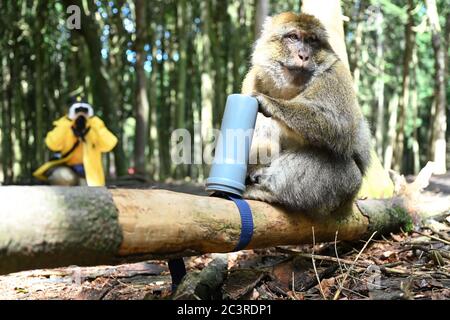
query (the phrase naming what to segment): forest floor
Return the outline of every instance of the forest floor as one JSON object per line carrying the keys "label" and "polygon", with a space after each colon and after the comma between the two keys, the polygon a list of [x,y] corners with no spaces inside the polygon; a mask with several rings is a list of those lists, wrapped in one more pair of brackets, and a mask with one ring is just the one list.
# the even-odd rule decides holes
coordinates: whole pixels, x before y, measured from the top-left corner
{"label": "forest floor", "polygon": [[[258,250],[248,250],[228,254],[228,273],[212,295],[225,299],[291,299],[295,300],[318,299],[343,299],[347,300],[364,299],[450,299],[450,212],[449,215],[431,220],[409,233],[402,232],[371,241],[356,243],[337,242],[318,244],[313,249],[312,245],[280,247]],[[165,261],[147,261],[139,263],[116,266],[72,267],[52,269],[34,270],[0,276],[0,299],[87,299],[91,300],[132,299],[170,299],[170,275]],[[116,187],[160,188],[195,194],[205,194],[201,185],[183,184],[137,184],[131,180],[116,183]],[[450,174],[442,176],[433,176],[425,193],[430,197],[450,197]],[[208,254],[204,256],[184,258],[189,274],[199,274],[217,255]]]}

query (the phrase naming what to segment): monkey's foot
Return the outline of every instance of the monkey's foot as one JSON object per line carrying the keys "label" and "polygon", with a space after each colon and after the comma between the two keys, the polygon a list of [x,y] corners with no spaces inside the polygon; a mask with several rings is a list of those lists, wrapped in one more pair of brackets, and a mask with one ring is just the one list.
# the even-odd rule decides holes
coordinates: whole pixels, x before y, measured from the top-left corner
{"label": "monkey's foot", "polygon": [[265,186],[270,185],[270,178],[271,178],[268,172],[268,168],[264,167],[262,167],[253,171],[248,175],[247,180],[249,185],[260,185]]}
{"label": "monkey's foot", "polygon": [[253,200],[257,200],[271,203],[276,202],[276,198],[269,191],[262,189],[256,185],[249,185],[244,193],[243,197],[246,199]]}

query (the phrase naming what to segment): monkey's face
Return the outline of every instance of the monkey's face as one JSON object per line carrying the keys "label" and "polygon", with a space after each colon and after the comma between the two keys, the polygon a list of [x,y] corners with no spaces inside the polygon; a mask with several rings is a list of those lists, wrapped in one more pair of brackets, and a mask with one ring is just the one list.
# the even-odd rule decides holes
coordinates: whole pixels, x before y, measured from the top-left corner
{"label": "monkey's face", "polygon": [[318,19],[310,15],[305,14],[283,13],[266,20],[261,37],[257,42],[253,57],[253,64],[260,66],[275,77],[303,76],[313,72],[323,62],[324,50],[331,50],[327,38],[325,29]]}

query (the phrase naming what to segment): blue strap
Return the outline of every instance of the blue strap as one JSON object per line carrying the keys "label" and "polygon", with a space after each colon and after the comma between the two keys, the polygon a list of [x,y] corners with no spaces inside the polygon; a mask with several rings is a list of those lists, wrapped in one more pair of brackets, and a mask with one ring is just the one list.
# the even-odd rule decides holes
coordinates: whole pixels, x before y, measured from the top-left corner
{"label": "blue strap", "polygon": [[233,251],[239,251],[245,249],[251,241],[253,235],[253,231],[254,227],[252,213],[251,209],[247,201],[237,196],[229,194],[225,194],[226,197],[234,202],[238,208],[240,214],[241,220],[241,233],[239,241],[237,245]]}
{"label": "blue strap", "polygon": [[[250,207],[246,200],[234,195],[222,192],[216,192],[211,196],[226,198],[234,202],[238,208],[240,214],[241,220],[241,232],[239,241],[233,251],[239,251],[245,249],[251,241],[253,234],[254,225],[253,222],[252,212]],[[172,259],[168,261],[169,268],[172,279],[172,291],[173,293],[181,282],[182,278],[186,275],[186,269],[182,257],[177,259]]]}

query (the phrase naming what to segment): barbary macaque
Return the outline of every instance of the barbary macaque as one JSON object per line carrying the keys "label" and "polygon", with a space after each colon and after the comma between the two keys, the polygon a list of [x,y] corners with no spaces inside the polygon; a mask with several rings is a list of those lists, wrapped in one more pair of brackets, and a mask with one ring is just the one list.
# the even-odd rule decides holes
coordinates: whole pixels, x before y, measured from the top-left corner
{"label": "barbary macaque", "polygon": [[[271,152],[271,159],[265,163],[259,162],[249,165],[245,198],[258,200],[281,205],[292,211],[304,212],[314,216],[325,215],[335,212],[353,200],[361,187],[363,177],[370,163],[370,131],[357,102],[350,72],[333,51],[328,41],[326,30],[319,20],[308,14],[283,13],[266,19],[261,37],[256,43],[252,57],[252,66],[244,81],[242,93],[256,97],[259,103],[260,113],[257,119],[250,159],[258,159],[257,154]],[[280,136],[275,142],[269,136]]]}

